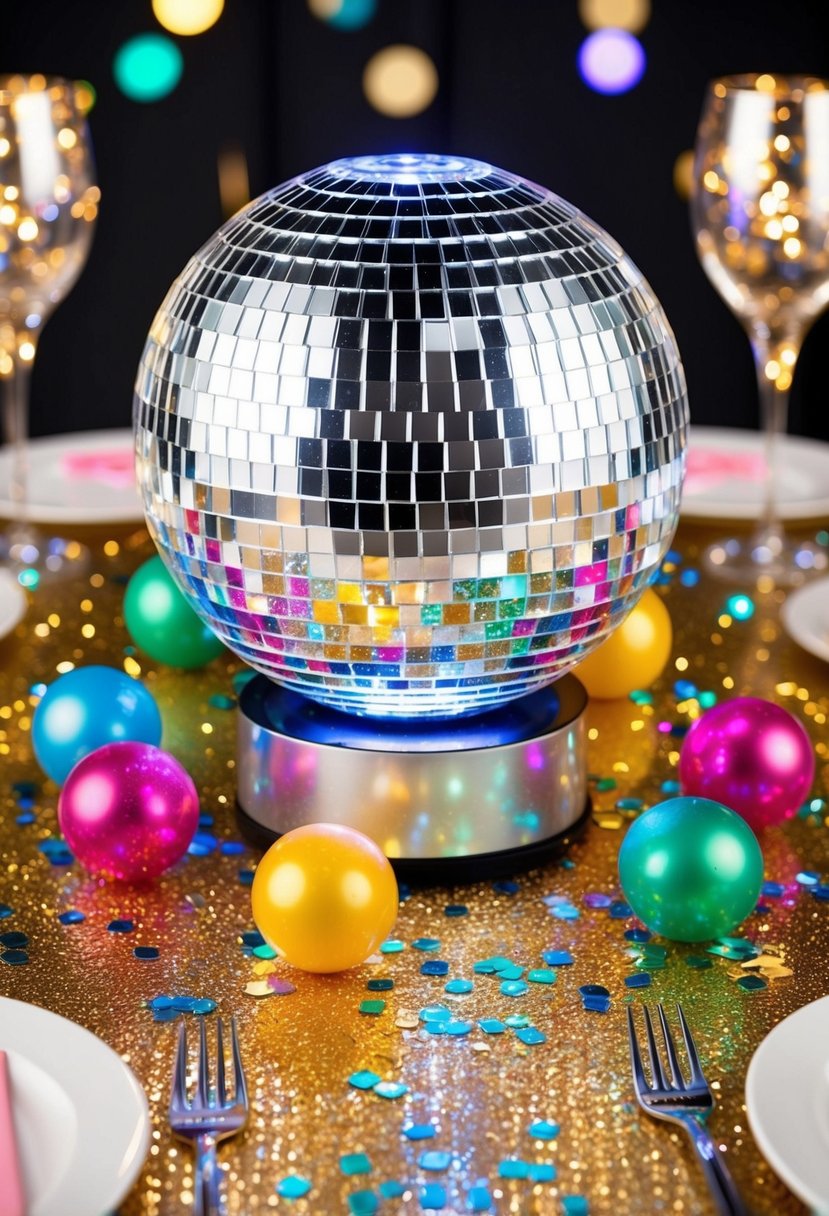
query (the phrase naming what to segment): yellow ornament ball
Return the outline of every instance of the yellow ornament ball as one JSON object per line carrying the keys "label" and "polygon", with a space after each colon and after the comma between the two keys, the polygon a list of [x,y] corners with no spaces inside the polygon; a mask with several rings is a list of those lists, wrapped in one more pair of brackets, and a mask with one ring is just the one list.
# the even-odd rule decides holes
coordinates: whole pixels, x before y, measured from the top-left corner
{"label": "yellow ornament ball", "polygon": [[604,700],[624,697],[635,690],[648,688],[662,673],[670,656],[673,637],[670,615],[662,600],[650,587],[623,622],[605,641],[598,646],[574,669],[574,673],[583,684],[591,697]]}
{"label": "yellow ornament ball", "polygon": [[270,847],[256,869],[251,891],[253,919],[263,938],[293,966],[309,972],[327,973],[341,971],[363,963],[390,933],[398,913],[398,889],[392,866],[377,844],[362,833],[340,825],[321,823],[297,828],[285,834]]}

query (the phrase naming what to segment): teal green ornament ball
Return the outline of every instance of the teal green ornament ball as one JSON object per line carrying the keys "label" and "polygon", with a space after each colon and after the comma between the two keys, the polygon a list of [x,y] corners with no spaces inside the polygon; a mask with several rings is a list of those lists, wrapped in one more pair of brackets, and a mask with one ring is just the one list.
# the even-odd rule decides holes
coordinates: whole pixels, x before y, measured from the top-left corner
{"label": "teal green ornament ball", "polygon": [[722,804],[704,798],[687,796],[672,798],[647,810],[632,823],[622,844],[618,861],[622,890],[633,912],[650,930],[674,941],[700,942],[729,934],[755,908],[763,879],[763,857],[758,841],[744,819]]}
{"label": "teal green ornament ball", "polygon": [[223,644],[194,612],[168,572],[160,557],[155,556],[143,564],[130,578],[124,600],[124,616],[127,629],[136,646],[155,661],[178,668],[191,669],[203,666],[224,652]]}

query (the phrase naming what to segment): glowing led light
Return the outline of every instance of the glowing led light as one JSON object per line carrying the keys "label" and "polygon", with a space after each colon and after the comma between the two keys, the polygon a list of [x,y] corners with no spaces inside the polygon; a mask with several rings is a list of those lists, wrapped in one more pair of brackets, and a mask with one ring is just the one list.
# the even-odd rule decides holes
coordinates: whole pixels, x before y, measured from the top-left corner
{"label": "glowing led light", "polygon": [[604,94],[615,95],[628,91],[638,84],[645,72],[646,60],[644,49],[634,35],[620,29],[607,28],[598,30],[587,37],[579,50],[578,61],[579,70],[584,80],[593,90]]}
{"label": "glowing led light", "polygon": [[57,141],[61,149],[68,150],[74,147],[77,143],[77,134],[72,128],[63,128],[58,132]]}
{"label": "glowing led light", "polygon": [[754,614],[755,610],[754,605],[750,598],[744,594],[737,594],[730,597],[727,601],[725,607],[726,613],[736,620],[741,621],[750,619]]}
{"label": "glowing led light", "polygon": [[680,199],[687,201],[690,197],[693,179],[693,173],[694,153],[692,149],[686,149],[679,154],[674,162],[673,173],[673,186]]}
{"label": "glowing led light", "polygon": [[151,102],[159,100],[168,95],[178,85],[183,69],[183,59],[179,48],[166,35],[151,33],[136,35],[121,46],[114,59],[113,70],[116,82],[123,93],[132,100],[140,102]]}
{"label": "glowing led light", "polygon": [[97,99],[97,94],[93,85],[89,81],[82,80],[75,83],[75,103],[80,114],[85,117],[93,108]]}
{"label": "glowing led light", "polygon": [[351,30],[362,28],[372,20],[377,11],[377,0],[308,0],[308,6],[311,13],[319,19],[338,29]]}
{"label": "glowing led light", "polygon": [[403,118],[419,114],[431,104],[437,92],[439,80],[437,70],[430,56],[418,47],[396,43],[379,51],[367,62],[363,75],[363,89],[367,99],[374,109],[390,117]]}
{"label": "glowing led light", "polygon": [[39,230],[36,221],[30,217],[26,217],[20,223],[17,230],[19,239],[23,241],[30,241],[36,238]]}
{"label": "glowing led light", "polygon": [[579,0],[578,10],[581,21],[588,29],[596,30],[608,27],[625,30],[635,34],[645,28],[651,16],[651,0]]}
{"label": "glowing led light", "polygon": [[224,7],[224,0],[152,0],[153,13],[160,24],[170,32],[179,35],[190,36],[200,34],[213,26],[220,16]]}

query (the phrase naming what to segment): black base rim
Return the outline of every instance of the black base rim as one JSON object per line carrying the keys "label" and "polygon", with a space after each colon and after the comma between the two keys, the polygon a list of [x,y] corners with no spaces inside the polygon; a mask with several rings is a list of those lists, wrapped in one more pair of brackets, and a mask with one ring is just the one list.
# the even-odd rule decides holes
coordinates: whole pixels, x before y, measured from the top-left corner
{"label": "black base rim", "polygon": [[[471,883],[486,879],[504,878],[540,867],[564,853],[583,833],[592,813],[592,803],[588,796],[583,812],[564,832],[519,848],[447,858],[390,859],[394,870],[399,879],[413,886],[432,887]],[[282,835],[266,828],[247,814],[237,801],[236,812],[241,832],[249,842],[264,851]]]}

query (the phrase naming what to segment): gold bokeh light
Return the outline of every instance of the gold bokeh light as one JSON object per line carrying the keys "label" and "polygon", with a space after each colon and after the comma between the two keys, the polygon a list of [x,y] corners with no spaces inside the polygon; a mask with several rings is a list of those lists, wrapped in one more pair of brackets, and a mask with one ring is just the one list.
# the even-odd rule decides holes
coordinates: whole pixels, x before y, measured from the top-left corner
{"label": "gold bokeh light", "polygon": [[620,29],[636,34],[644,29],[651,17],[651,0],[579,0],[578,10],[581,21],[588,29],[593,30],[609,27]]}
{"label": "gold bokeh light", "polygon": [[366,98],[375,110],[390,117],[403,118],[419,114],[433,102],[438,88],[438,72],[430,56],[420,48],[411,45],[395,44],[378,51],[367,63],[363,75],[363,88]]}
{"label": "gold bokeh light", "polygon": [[221,15],[224,8],[224,0],[152,0],[153,13],[160,24],[171,33],[186,36],[193,36],[204,32],[213,26]]}

